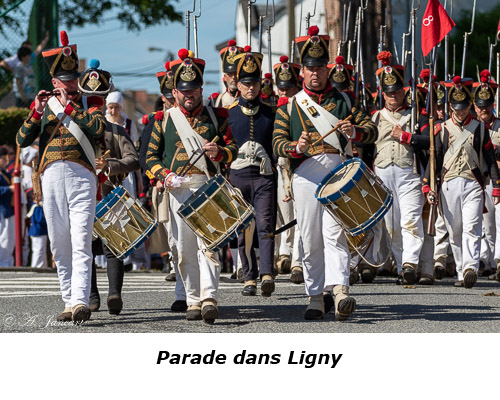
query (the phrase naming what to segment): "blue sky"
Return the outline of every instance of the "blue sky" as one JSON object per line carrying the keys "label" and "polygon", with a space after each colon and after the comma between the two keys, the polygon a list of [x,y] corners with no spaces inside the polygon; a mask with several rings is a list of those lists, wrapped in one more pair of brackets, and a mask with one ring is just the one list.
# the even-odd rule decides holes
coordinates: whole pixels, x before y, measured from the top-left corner
{"label": "blue sky", "polygon": [[[90,25],[84,28],[68,29],[64,26],[59,26],[61,30],[65,29],[68,33],[70,43],[78,44],[78,53],[80,57],[87,59],[87,66],[89,60],[93,58],[99,59],[101,63],[101,68],[112,72],[137,72],[151,75],[146,77],[114,76],[115,86],[121,90],[134,89],[144,89],[151,93],[158,93],[158,82],[155,76],[156,72],[164,70],[164,58],[168,49],[176,55],[179,49],[186,46],[186,28],[184,24],[178,23],[167,23],[163,25],[145,29],[139,32],[129,32],[125,29],[120,27],[119,21],[111,21],[100,25]],[[198,21],[198,56],[206,61],[206,70],[220,70],[220,65],[219,53],[215,50],[215,44],[231,38],[234,34],[234,28],[237,0],[202,0],[202,14]],[[204,95],[209,96],[212,92],[220,90],[218,74],[206,74]],[[193,0],[181,0],[172,3],[184,16],[187,9],[193,6]],[[166,51],[148,51],[149,47],[162,48]],[[191,49],[194,50],[193,34],[191,31]],[[109,18],[112,14],[103,16]]]}

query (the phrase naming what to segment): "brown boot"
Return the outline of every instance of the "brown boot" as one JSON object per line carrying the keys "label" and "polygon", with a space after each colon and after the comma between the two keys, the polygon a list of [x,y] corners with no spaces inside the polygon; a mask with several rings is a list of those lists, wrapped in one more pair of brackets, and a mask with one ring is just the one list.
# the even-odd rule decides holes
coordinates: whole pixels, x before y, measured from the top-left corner
{"label": "brown boot", "polygon": [[86,306],[83,304],[78,304],[72,308],[72,320],[75,322],[84,322],[90,319],[91,313],[90,308]]}
{"label": "brown boot", "polygon": [[66,307],[63,312],[59,315],[57,317],[57,321],[62,322],[67,322],[72,321],[72,316],[71,307]]}
{"label": "brown boot", "polygon": [[290,273],[291,265],[291,261],[290,256],[286,255],[280,255],[276,263],[277,269],[279,274],[286,274]]}
{"label": "brown boot", "polygon": [[318,320],[324,318],[324,305],[323,294],[321,294],[309,297],[309,304],[303,317],[307,320]]}
{"label": "brown boot", "polygon": [[203,300],[201,310],[201,315],[204,322],[208,324],[213,324],[218,317],[218,312],[217,303],[215,299],[207,299]]}
{"label": "brown boot", "polygon": [[477,273],[474,269],[470,268],[464,272],[463,277],[464,275],[463,283],[465,288],[472,288],[476,282],[477,280]]}
{"label": "brown boot", "polygon": [[351,313],[355,310],[356,306],[356,302],[354,298],[349,296],[349,287],[342,285],[335,285],[333,289],[333,293],[335,298],[335,315],[337,321],[342,321],[348,319]]}
{"label": "brown boot", "polygon": [[271,274],[270,276],[269,274],[266,274],[261,276],[261,292],[262,296],[266,297],[270,297],[272,293],[273,293],[275,289],[275,284],[274,279]]}
{"label": "brown boot", "polygon": [[303,270],[301,266],[293,266],[292,269],[290,279],[294,284],[299,284],[304,283],[304,281]]}

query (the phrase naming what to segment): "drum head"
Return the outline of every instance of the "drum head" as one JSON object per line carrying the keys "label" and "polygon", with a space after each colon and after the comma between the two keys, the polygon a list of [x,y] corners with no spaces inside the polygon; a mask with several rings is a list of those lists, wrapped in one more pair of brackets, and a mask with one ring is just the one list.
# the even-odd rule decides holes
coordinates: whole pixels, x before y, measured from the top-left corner
{"label": "drum head", "polygon": [[341,192],[346,193],[354,186],[354,182],[359,181],[363,175],[363,171],[366,167],[362,161],[356,157],[341,164],[331,171],[323,180],[318,187],[316,194],[316,198],[320,201],[325,198],[330,202],[334,201],[341,197]]}

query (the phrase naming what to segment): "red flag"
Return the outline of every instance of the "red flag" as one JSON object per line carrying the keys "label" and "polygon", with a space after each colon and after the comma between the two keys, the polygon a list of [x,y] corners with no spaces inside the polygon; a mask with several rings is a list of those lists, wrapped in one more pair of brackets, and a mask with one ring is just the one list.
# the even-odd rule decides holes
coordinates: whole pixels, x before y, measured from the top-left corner
{"label": "red flag", "polygon": [[497,37],[499,41],[500,39],[500,21],[499,19],[499,24],[497,30]]}
{"label": "red flag", "polygon": [[428,4],[425,11],[422,22],[421,37],[422,53],[426,57],[429,53],[438,43],[442,41],[455,25],[452,19],[448,15],[438,0],[429,0]]}

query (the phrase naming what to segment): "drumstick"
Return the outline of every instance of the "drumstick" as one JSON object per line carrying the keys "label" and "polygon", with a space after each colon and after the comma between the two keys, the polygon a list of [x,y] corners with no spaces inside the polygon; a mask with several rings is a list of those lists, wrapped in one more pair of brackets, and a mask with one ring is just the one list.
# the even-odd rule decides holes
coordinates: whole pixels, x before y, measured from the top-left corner
{"label": "drumstick", "polygon": [[[329,131],[319,139],[317,140],[313,143],[314,145],[317,144],[322,141],[328,136],[334,132],[339,129],[340,125],[337,125]],[[352,114],[346,118],[342,121],[347,121],[351,119],[352,118]]]}
{"label": "drumstick", "polygon": [[[301,112],[300,111],[300,110],[295,97],[294,98],[294,103],[298,113],[301,123],[303,130],[303,131],[308,132],[308,130],[305,123]],[[312,149],[314,152],[314,144],[312,143],[310,143]]]}
{"label": "drumstick", "polygon": [[104,151],[106,152],[99,158],[103,159],[107,158],[110,155],[111,151],[112,150],[107,149],[109,150]]}
{"label": "drumstick", "polygon": [[[186,175],[189,171],[196,163],[206,152],[208,150],[203,150],[201,153],[185,171],[182,171],[181,169],[181,173],[178,175],[182,177]],[[219,140],[219,136],[215,136],[211,141],[210,143],[213,143],[218,141]],[[194,153],[193,154],[194,156]],[[189,160],[188,161],[189,163]]]}

